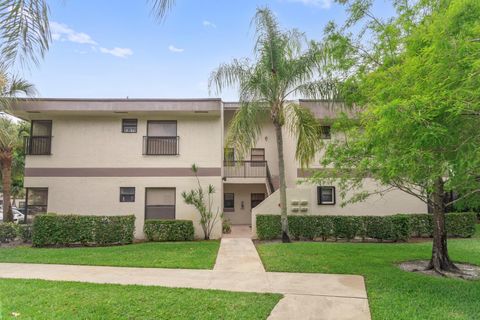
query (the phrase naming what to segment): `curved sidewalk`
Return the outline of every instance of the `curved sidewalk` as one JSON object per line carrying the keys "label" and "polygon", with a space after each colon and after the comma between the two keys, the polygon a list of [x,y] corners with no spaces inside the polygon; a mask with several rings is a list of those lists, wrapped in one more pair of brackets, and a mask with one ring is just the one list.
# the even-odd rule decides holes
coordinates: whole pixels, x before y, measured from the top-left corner
{"label": "curved sidewalk", "polygon": [[59,281],[73,281],[97,283],[124,284],[221,290],[243,292],[278,293],[285,295],[273,310],[269,319],[306,319],[345,320],[350,319],[369,320],[370,316],[366,292],[363,277],[354,275],[342,275],[302,273],[265,272],[251,239],[222,239],[221,245],[214,270],[167,269],[155,268],[138,268],[91,266],[40,264],[0,263],[0,278],[41,279]]}

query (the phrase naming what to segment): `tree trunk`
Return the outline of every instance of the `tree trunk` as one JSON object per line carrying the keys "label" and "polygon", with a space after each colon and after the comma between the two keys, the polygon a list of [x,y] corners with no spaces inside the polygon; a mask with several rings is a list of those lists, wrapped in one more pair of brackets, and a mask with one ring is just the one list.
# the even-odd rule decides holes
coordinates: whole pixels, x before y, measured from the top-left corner
{"label": "tree trunk", "polygon": [[278,156],[279,175],[280,185],[280,203],[281,215],[282,237],[282,242],[287,243],[291,242],[290,241],[288,224],[287,211],[286,186],[285,171],[284,156],[283,149],[283,145],[282,126],[278,123],[274,123],[275,130],[276,136]]}
{"label": "tree trunk", "polygon": [[2,177],[3,191],[3,222],[13,222],[13,217],[11,203],[11,173],[12,155],[9,151],[3,153],[0,157],[0,161]]}
{"label": "tree trunk", "polygon": [[433,238],[432,255],[428,269],[432,269],[439,273],[442,273],[446,271],[451,272],[456,272],[458,269],[449,258],[447,244],[447,233],[445,225],[445,211],[444,196],[445,196],[443,179],[440,177],[434,182],[434,190],[432,195],[433,205]]}

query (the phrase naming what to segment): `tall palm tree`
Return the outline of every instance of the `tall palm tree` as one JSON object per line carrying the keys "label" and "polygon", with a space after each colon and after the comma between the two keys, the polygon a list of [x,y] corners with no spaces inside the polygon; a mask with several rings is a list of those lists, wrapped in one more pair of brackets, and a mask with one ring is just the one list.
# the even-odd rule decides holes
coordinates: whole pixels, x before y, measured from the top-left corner
{"label": "tall palm tree", "polygon": [[[11,205],[12,166],[13,156],[14,151],[22,142],[22,138],[20,132],[20,126],[4,115],[0,117],[0,168],[2,177],[3,195],[3,221],[8,222],[13,220]],[[14,76],[10,76],[5,70],[5,68],[0,67],[0,109],[5,110],[10,109],[11,103],[15,100],[18,95],[25,95],[30,96],[35,93],[34,87],[27,82]]]}
{"label": "tall palm tree", "polygon": [[280,199],[282,230],[282,241],[289,242],[287,213],[286,186],[283,144],[283,127],[297,138],[296,157],[303,167],[309,164],[323,143],[319,137],[321,127],[311,111],[291,101],[296,97],[314,98],[332,98],[332,84],[327,77],[322,77],[323,66],[327,60],[319,44],[308,42],[303,34],[296,30],[282,31],[273,13],[267,8],[258,8],[252,23],[256,29],[256,42],[254,48],[255,58],[253,62],[247,59],[235,59],[230,63],[220,65],[211,75],[209,83],[210,89],[214,88],[219,94],[225,87],[239,87],[240,107],[231,121],[227,136],[227,145],[232,146],[242,158],[255,144],[265,122],[269,119],[275,128],[280,184]]}

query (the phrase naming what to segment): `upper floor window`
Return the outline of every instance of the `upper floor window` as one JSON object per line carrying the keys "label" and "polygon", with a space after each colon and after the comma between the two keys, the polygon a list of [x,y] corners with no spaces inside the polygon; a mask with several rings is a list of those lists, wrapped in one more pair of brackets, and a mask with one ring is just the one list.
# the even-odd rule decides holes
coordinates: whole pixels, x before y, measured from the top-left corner
{"label": "upper floor window", "polygon": [[144,137],[144,154],[149,155],[179,155],[179,138],[177,135],[177,121],[147,121],[147,136]]}
{"label": "upper floor window", "polygon": [[120,190],[120,202],[135,202],[135,187],[121,187]]}
{"label": "upper floor window", "polygon": [[137,131],[137,123],[138,123],[137,119],[122,119],[122,132],[125,133],[136,133]]}
{"label": "upper floor window", "polygon": [[320,135],[321,139],[331,139],[331,127],[329,126],[321,126],[321,128]]}
{"label": "upper floor window", "polygon": [[265,149],[261,148],[252,148],[251,151],[251,167],[264,167],[265,165]]}
{"label": "upper floor window", "polygon": [[32,120],[31,125],[30,136],[25,138],[25,150],[26,154],[31,155],[51,155],[52,124],[52,120]]}
{"label": "upper floor window", "polygon": [[317,200],[319,205],[334,205],[336,200],[335,195],[335,187],[331,186],[320,186],[318,187],[317,188]]}

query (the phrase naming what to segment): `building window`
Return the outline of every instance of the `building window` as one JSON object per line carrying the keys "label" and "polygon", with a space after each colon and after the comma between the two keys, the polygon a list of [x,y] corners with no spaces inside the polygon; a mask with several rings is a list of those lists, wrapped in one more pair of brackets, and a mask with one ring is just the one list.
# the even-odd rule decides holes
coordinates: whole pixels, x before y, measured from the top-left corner
{"label": "building window", "polygon": [[122,119],[122,132],[125,133],[136,133],[137,131],[138,120],[136,119]]}
{"label": "building window", "polygon": [[251,207],[252,209],[256,207],[259,204],[265,200],[265,194],[263,193],[252,193],[251,196]]}
{"label": "building window", "polygon": [[135,202],[135,187],[120,187],[120,202]]}
{"label": "building window", "polygon": [[264,167],[265,165],[265,149],[261,148],[252,148],[251,151],[251,167]]}
{"label": "building window", "polygon": [[145,220],[158,219],[175,219],[175,215],[176,205],[175,206],[176,188],[146,188],[145,211]]}
{"label": "building window", "polygon": [[335,187],[331,186],[320,186],[318,187],[317,188],[317,196],[318,204],[321,205],[334,205],[335,203],[336,198],[335,193]]}
{"label": "building window", "polygon": [[30,137],[25,137],[25,153],[29,155],[51,155],[52,126],[52,120],[32,120],[31,124]]}
{"label": "building window", "polygon": [[322,139],[331,139],[331,127],[329,126],[321,126],[320,137]]}
{"label": "building window", "polygon": [[147,121],[147,136],[144,137],[144,154],[149,155],[179,155],[179,138],[177,135],[177,121]]}
{"label": "building window", "polygon": [[32,223],[34,217],[38,214],[45,213],[47,212],[48,196],[48,188],[26,188],[26,194],[25,223]]}
{"label": "building window", "polygon": [[224,212],[233,212],[234,210],[235,205],[234,202],[234,193],[224,193]]}

